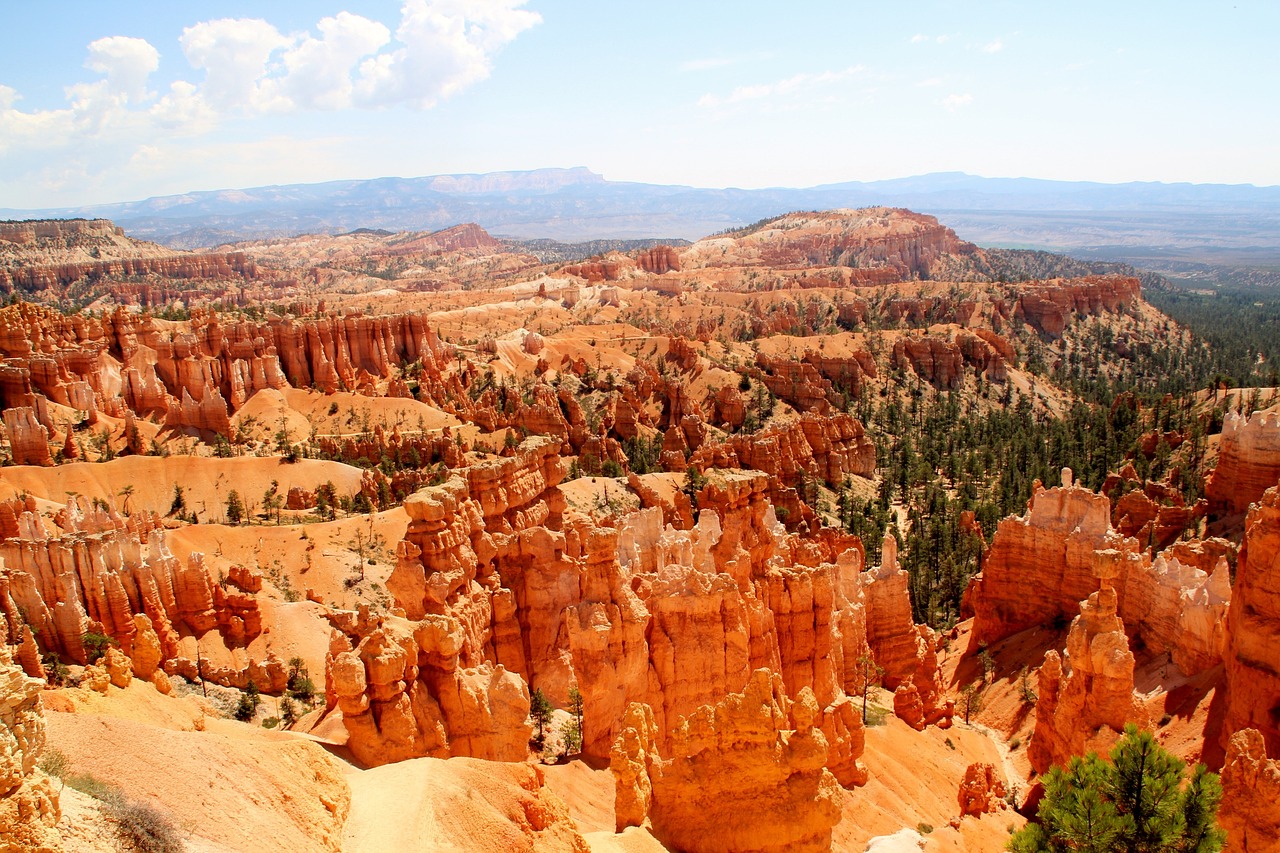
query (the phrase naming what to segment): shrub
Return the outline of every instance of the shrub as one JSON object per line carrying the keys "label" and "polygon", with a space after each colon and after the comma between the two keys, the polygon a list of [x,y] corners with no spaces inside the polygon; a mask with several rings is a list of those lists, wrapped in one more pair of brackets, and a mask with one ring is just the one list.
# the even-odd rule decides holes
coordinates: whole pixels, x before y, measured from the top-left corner
{"label": "shrub", "polygon": [[125,797],[117,791],[115,796],[103,801],[103,811],[117,822],[116,833],[124,847],[137,853],[179,853],[186,848],[179,832],[165,813],[147,803]]}
{"label": "shrub", "polygon": [[116,643],[113,638],[97,632],[86,632],[81,639],[89,664],[94,664],[104,656],[108,648]]}
{"label": "shrub", "polygon": [[68,777],[70,770],[70,762],[67,756],[59,749],[52,747],[47,747],[42,754],[37,766],[49,776],[63,780]]}

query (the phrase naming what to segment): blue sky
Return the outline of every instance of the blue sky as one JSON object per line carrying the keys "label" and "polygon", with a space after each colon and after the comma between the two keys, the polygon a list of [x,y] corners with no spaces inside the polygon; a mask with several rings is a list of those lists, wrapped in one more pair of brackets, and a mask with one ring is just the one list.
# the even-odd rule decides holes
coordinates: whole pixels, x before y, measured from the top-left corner
{"label": "blue sky", "polygon": [[196,190],[329,180],[584,165],[612,179],[718,187],[802,186],[954,170],[986,175],[1118,182],[1132,180],[1280,184],[1280,50],[1280,4],[1272,2],[834,2],[569,2],[565,0],[334,0],[330,2],[74,2],[6,4],[0,39],[0,207],[35,208],[130,200]]}

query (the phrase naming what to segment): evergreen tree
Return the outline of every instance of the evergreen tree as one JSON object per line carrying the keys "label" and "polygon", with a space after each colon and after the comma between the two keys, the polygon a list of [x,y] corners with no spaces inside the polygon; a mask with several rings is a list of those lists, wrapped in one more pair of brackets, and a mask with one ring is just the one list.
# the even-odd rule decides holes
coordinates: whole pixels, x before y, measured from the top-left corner
{"label": "evergreen tree", "polygon": [[1038,811],[1038,823],[1029,824],[1011,838],[1007,848],[1018,853],[1057,853],[1061,851],[1152,853],[1215,853],[1223,848],[1226,836],[1216,825],[1216,812],[1222,791],[1216,775],[1197,764],[1186,786],[1181,783],[1185,764],[1159,746],[1150,733],[1128,724],[1108,763],[1093,753],[1084,758],[1073,757],[1065,770],[1055,765],[1044,778],[1045,794]]}
{"label": "evergreen tree", "polygon": [[551,720],[553,707],[540,688],[536,688],[531,695],[530,717],[533,721],[535,729],[533,739],[535,746],[541,749],[545,741],[547,726]]}

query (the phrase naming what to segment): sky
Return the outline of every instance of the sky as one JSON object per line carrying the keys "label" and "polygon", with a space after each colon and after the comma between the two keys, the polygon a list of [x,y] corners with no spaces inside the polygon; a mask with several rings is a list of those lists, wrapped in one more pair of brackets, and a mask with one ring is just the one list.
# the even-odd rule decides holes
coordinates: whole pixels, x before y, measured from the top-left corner
{"label": "sky", "polygon": [[805,186],[948,171],[1067,180],[1280,184],[1280,2],[1037,2],[802,0],[622,3],[615,0],[375,0],[212,2],[64,0],[56,4],[6,3],[0,35],[0,208],[37,209],[126,201],[193,191],[349,179],[585,166],[612,180],[717,187]]}

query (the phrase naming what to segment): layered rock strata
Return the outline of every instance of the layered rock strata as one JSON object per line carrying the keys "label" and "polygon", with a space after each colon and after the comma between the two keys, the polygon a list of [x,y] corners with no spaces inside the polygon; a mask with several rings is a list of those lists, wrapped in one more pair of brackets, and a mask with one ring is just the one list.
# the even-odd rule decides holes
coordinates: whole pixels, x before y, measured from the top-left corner
{"label": "layered rock strata", "polygon": [[1233,412],[1225,417],[1220,438],[1218,464],[1205,483],[1211,513],[1219,515],[1246,513],[1251,504],[1261,499],[1265,491],[1280,482],[1280,411],[1272,410],[1252,413],[1247,419]]}
{"label": "layered rock strata", "polygon": [[[417,492],[405,502],[411,521],[388,587],[409,623],[398,630],[403,638],[376,642],[402,649],[390,674],[374,676],[371,630],[348,630],[330,658],[358,674],[342,687],[344,716],[406,699],[412,707],[414,677],[436,701],[448,674],[485,667],[519,679],[563,707],[576,684],[584,702],[584,753],[607,756],[629,703],[649,705],[660,744],[668,744],[681,719],[743,688],[754,669],[777,671],[790,694],[809,687],[820,707],[815,724],[828,734],[830,768],[845,785],[863,782],[861,721],[845,695],[861,685],[858,659],[867,654],[866,626],[879,607],[909,614],[905,585],[867,605],[861,573],[864,555],[856,538],[839,534],[803,539],[785,533],[768,502],[769,478],[760,472],[712,472],[698,497],[698,523],[687,530],[668,525],[662,506],[654,505],[606,526],[564,509],[557,438],[528,438],[510,457],[487,460],[455,472],[446,483]],[[354,741],[368,739],[367,754],[377,752],[378,727],[348,726]],[[418,750],[439,748],[440,738],[426,732],[409,738]],[[453,743],[448,715],[443,713],[445,736]]]}
{"label": "layered rock strata", "polygon": [[1106,497],[1072,484],[1070,470],[1064,470],[1062,488],[1036,490],[1023,516],[1003,519],[983,560],[982,571],[967,588],[963,607],[974,615],[974,643],[995,643],[1024,629],[1063,621],[1094,589],[1100,572],[1110,578],[1118,601],[1118,612],[1128,630],[1155,651],[1167,651],[1184,674],[1192,675],[1210,668],[1221,661],[1226,634],[1221,620],[1231,599],[1228,561],[1218,557],[1207,572],[1189,546],[1152,556],[1141,551],[1137,540],[1123,536],[1110,527],[1110,505]]}
{"label": "layered rock strata", "polygon": [[1265,743],[1268,754],[1280,756],[1280,671],[1276,663],[1276,652],[1280,647],[1280,485],[1268,490],[1260,501],[1252,506],[1247,518],[1244,542],[1239,555],[1236,578],[1227,624],[1227,641],[1224,663],[1227,697],[1223,734],[1224,746],[1233,733],[1248,728],[1257,730]]}
{"label": "layered rock strata", "polygon": [[647,822],[656,837],[670,848],[705,853],[716,851],[828,851],[831,845],[831,831],[841,818],[837,780],[825,769],[827,742],[817,724],[819,705],[809,688],[802,689],[794,701],[787,698],[780,676],[760,669],[751,675],[742,692],[728,695],[714,705],[700,707],[676,729],[664,759],[652,713],[645,705],[631,704],[610,757],[615,778],[617,830]]}
{"label": "layered rock strata", "polygon": [[[159,665],[169,673],[243,687],[252,679],[262,690],[282,690],[287,677],[283,663],[270,656],[259,662],[242,651],[263,631],[262,617],[256,597],[233,584],[216,584],[196,552],[184,567],[171,553],[158,518],[141,512],[125,520],[112,508],[94,507],[85,496],[71,499],[56,519],[62,530],[52,533],[36,513],[26,509],[14,518],[13,529],[0,543],[0,610],[11,638],[25,620],[41,649],[82,664],[88,657],[82,638],[87,631],[111,636],[126,656],[135,657],[135,674],[151,679]],[[191,650],[183,648],[182,637],[202,637],[214,631],[219,643],[232,651],[231,662],[212,664],[191,659]]]}
{"label": "layered rock strata", "polygon": [[1052,764],[1063,765],[1073,756],[1094,752],[1105,755],[1119,738],[1126,722],[1134,722],[1144,729],[1150,727],[1145,710],[1134,696],[1134,658],[1117,611],[1117,594],[1104,575],[1101,588],[1080,604],[1080,614],[1072,623],[1068,634],[1065,658],[1055,650],[1048,651],[1039,672],[1039,687],[1035,727],[1028,754],[1032,767],[1039,773],[1045,773]]}
{"label": "layered rock strata", "polygon": [[40,697],[44,682],[27,675],[14,663],[10,647],[0,640],[0,853],[55,853],[61,849],[61,839],[56,829],[60,817],[58,792],[48,778],[37,767],[45,742],[45,723]]}

